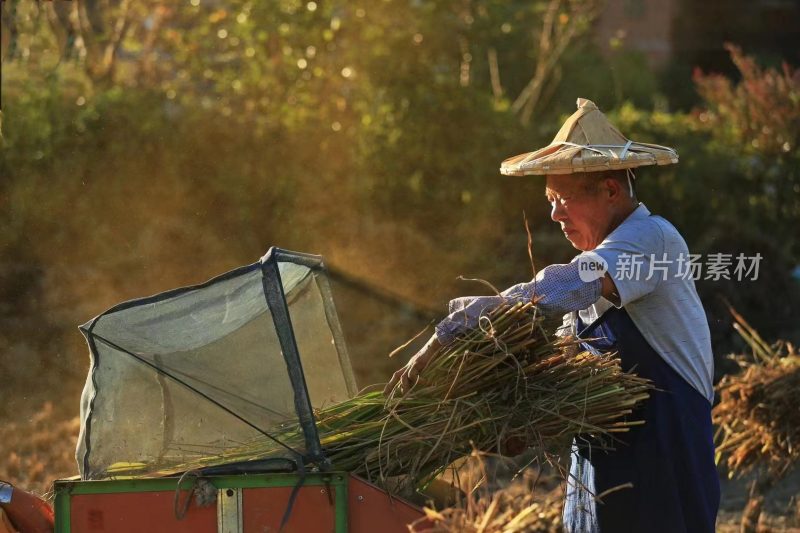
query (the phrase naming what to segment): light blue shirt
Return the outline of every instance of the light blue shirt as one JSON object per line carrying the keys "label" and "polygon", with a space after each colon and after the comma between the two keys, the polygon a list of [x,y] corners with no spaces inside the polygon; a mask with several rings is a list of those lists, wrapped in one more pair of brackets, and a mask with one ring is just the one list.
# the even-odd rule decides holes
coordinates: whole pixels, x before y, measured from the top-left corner
{"label": "light blue shirt", "polygon": [[708,322],[691,276],[682,275],[689,253],[685,241],[674,226],[661,217],[652,215],[642,203],[592,251],[579,254],[568,264],[551,265],[538,272],[534,280],[511,287],[498,296],[458,298],[450,302],[449,315],[436,326],[436,338],[443,344],[448,344],[465,329],[474,327],[483,315],[503,302],[531,301],[535,297],[539,299],[537,305],[542,312],[551,316],[564,315],[564,330],[573,331],[572,312],[577,311],[585,324],[591,323],[613,304],[601,296],[601,282],[599,278],[588,281],[581,280],[581,263],[597,255],[604,260],[616,286],[620,299],[619,306],[624,308],[645,339],[670,366],[709,401],[713,403],[713,359]]}

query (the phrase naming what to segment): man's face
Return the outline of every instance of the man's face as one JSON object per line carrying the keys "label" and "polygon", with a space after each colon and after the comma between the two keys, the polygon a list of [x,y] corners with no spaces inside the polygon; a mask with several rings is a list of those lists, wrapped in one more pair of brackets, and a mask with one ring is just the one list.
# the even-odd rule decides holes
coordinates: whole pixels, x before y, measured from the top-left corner
{"label": "man's face", "polygon": [[576,249],[583,251],[593,250],[608,235],[613,216],[613,203],[597,180],[579,175],[547,175],[546,192],[548,201],[551,205],[551,219],[559,224],[566,237]]}

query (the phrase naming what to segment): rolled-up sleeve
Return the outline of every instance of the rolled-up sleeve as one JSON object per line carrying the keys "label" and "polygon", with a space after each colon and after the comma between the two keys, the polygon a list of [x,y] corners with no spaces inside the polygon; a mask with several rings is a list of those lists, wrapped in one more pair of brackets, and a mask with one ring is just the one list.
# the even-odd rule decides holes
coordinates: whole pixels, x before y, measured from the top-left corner
{"label": "rolled-up sleeve", "polygon": [[451,301],[449,308],[450,314],[436,326],[436,338],[443,345],[449,344],[465,331],[476,327],[482,317],[501,304],[534,301],[541,312],[548,316],[556,316],[587,308],[601,297],[602,285],[599,278],[586,282],[580,278],[577,259],[568,264],[553,264],[538,272],[534,280],[512,286],[497,296],[463,297]]}
{"label": "rolled-up sleeve", "polygon": [[450,314],[437,324],[435,332],[438,341],[444,345],[448,345],[460,334],[466,330],[474,328],[478,323],[481,317],[503,303],[512,301],[502,296],[480,296],[476,297],[463,297],[451,301],[449,306]]}
{"label": "rolled-up sleeve", "polygon": [[663,233],[657,222],[648,218],[644,218],[630,221],[613,232],[591,253],[601,257],[606,262],[609,274],[613,280],[619,296],[618,307],[623,307],[651,293],[655,290],[663,276],[660,271],[666,267],[655,264],[660,262],[671,269],[675,261],[665,261],[665,241]]}

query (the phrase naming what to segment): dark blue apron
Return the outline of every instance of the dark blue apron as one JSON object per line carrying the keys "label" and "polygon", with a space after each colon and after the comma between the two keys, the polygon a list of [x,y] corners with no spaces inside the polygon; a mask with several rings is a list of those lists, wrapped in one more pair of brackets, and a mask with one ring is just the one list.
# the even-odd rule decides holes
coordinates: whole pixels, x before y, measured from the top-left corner
{"label": "dark blue apron", "polygon": [[[573,448],[571,471],[564,513],[565,531],[611,533],[628,532],[701,533],[714,531],[720,496],[719,480],[715,465],[710,403],[663,360],[644,338],[625,310],[613,307],[586,328],[575,313],[578,335],[584,341],[583,348],[595,352],[618,351],[622,368],[651,380],[657,389],[630,417],[635,420],[645,420],[644,424],[622,434],[613,451],[598,450],[589,437],[576,438]],[[628,483],[634,486],[610,492],[598,502],[593,496]]]}

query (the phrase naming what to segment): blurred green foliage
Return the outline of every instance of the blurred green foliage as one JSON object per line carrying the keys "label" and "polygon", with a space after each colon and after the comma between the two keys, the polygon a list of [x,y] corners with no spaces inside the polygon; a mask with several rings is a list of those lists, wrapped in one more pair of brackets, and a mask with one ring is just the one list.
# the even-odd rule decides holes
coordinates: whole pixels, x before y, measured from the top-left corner
{"label": "blurred green foliage", "polygon": [[[74,3],[97,38],[81,40],[59,25],[64,15],[44,2],[41,13],[25,2],[4,2],[4,18],[16,4],[19,40],[12,51],[4,40],[3,89],[3,145],[0,160],[0,345],[0,375],[11,376],[22,400],[39,389],[67,395],[72,410],[86,366],[85,349],[75,327],[118,301],[196,282],[259,257],[271,245],[321,254],[339,269],[426,308],[442,309],[449,298],[487,289],[455,280],[460,273],[504,286],[530,277],[522,210],[531,222],[537,266],[570,259],[575,254],[549,219],[541,179],[500,177],[497,170],[503,158],[547,144],[580,96],[594,99],[628,137],[677,147],[680,165],[640,171],[639,197],[681,229],[693,252],[762,252],[766,272],[758,283],[699,283],[720,346],[725,346],[729,322],[715,295],[730,298],[767,337],[797,335],[798,296],[790,271],[798,264],[798,81],[794,72],[762,71],[738,55],[745,81],[737,85],[718,77],[695,76],[703,106],[687,113],[667,113],[661,77],[646,66],[642,56],[625,48],[601,57],[590,40],[591,1],[316,2],[192,1],[181,7],[151,0],[141,2]],[[360,383],[382,380],[397,363],[382,356],[422,327],[420,320],[404,311],[366,302],[364,295],[343,288],[336,294]],[[523,125],[511,104],[536,72],[538,31],[547,8],[558,8],[557,25],[576,24],[577,34],[553,70],[529,125]],[[115,34],[118,20],[128,20],[127,33]],[[779,123],[781,140],[763,127]]]}

